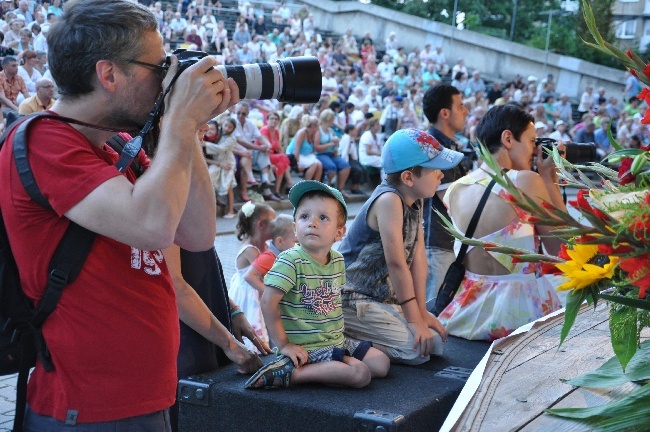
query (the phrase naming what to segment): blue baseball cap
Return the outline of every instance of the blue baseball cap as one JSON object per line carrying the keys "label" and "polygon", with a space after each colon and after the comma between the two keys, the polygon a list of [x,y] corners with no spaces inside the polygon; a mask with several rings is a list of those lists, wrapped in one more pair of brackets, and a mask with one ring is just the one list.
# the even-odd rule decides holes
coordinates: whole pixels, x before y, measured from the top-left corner
{"label": "blue baseball cap", "polygon": [[305,193],[313,191],[321,191],[330,195],[335,199],[340,202],[343,208],[346,220],[348,216],[348,209],[344,198],[340,191],[316,180],[304,180],[295,184],[289,191],[289,199],[294,208],[293,215],[295,218],[295,214],[298,204]]}
{"label": "blue baseball cap", "polygon": [[386,142],[382,150],[382,166],[386,174],[396,173],[417,166],[421,166],[426,168],[446,170],[454,167],[460,163],[464,156],[462,153],[443,147],[434,137],[423,131],[415,129],[402,129],[392,134]]}

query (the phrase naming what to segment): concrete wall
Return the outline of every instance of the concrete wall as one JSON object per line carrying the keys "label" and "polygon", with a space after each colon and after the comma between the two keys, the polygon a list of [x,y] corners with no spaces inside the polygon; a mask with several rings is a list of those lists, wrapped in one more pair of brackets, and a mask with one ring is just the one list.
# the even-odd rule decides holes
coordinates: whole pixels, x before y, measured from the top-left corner
{"label": "concrete wall", "polygon": [[[356,1],[337,2],[328,0],[302,0],[314,14],[318,29],[328,29],[341,35],[350,27],[357,39],[369,31],[376,42],[381,46],[391,31],[397,32],[397,39],[405,48],[406,52],[410,52],[415,46],[423,47],[426,43],[442,46],[451,67],[459,58],[463,58],[469,69],[479,68],[486,77],[508,81],[518,73],[524,76],[534,75],[541,79],[545,77],[545,51],[467,30],[458,30],[450,25],[417,17],[369,4],[363,4]],[[549,53],[546,69],[546,73],[553,73],[557,83],[556,92],[567,93],[570,97],[579,98],[586,86],[603,87],[607,89],[607,95],[620,97],[624,86],[624,72],[571,57]],[[584,50],[592,49],[585,45]]]}

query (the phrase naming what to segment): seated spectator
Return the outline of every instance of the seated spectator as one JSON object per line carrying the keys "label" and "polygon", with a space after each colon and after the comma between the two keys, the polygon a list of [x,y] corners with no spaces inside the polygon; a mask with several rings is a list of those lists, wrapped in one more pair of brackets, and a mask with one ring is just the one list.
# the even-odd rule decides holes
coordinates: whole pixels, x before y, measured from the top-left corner
{"label": "seated spectator", "polygon": [[291,12],[289,8],[286,3],[287,2],[282,2],[279,9],[280,16],[282,20],[282,23],[288,23],[291,17]]}
{"label": "seated spectator", "polygon": [[290,23],[290,33],[292,38],[294,39],[298,37],[298,35],[302,33],[302,19],[300,18],[298,13],[297,12],[293,14],[293,18],[291,18]]}
{"label": "seated spectator", "polygon": [[336,79],[333,75],[332,70],[328,68],[323,70],[322,83],[322,95],[331,95],[338,90],[338,84]]}
{"label": "seated spectator", "polygon": [[453,66],[452,71],[452,77],[456,77],[458,72],[462,72],[467,78],[469,75],[467,68],[464,63],[464,62],[463,58],[459,59],[457,64]]}
{"label": "seated spectator", "polygon": [[600,127],[594,131],[594,143],[596,144],[597,148],[596,147],[597,154],[601,159],[610,153],[613,149],[608,137],[608,132],[611,122],[611,120],[607,117],[602,117],[600,120]]}
{"label": "seated spectator", "polygon": [[486,95],[489,105],[493,105],[496,101],[498,99],[502,97],[503,95],[502,85],[500,81],[495,81],[492,85],[492,87],[488,91]]}
{"label": "seated spectator", "polygon": [[547,137],[549,127],[547,123],[542,121],[538,121],[534,124],[535,130],[536,138],[543,138]]}
{"label": "seated spectator", "polygon": [[382,146],[378,135],[381,127],[377,118],[371,118],[367,124],[367,129],[361,136],[359,142],[359,161],[363,167],[367,170],[373,182],[378,183],[380,171],[381,171],[381,152]]}
{"label": "seated spectator", "polygon": [[18,96],[21,95],[25,98],[29,98],[31,96],[26,87],[24,80],[18,74],[18,64],[16,58],[11,56],[5,56],[2,61],[2,65],[3,69],[0,73],[0,100],[2,103],[2,109],[4,114],[8,110],[18,111]]}
{"label": "seated spectator", "polygon": [[402,109],[403,97],[399,96],[394,96],[391,102],[383,111],[380,118],[379,122],[383,129],[384,136],[389,136],[399,129],[399,126],[402,114]]}
{"label": "seated spectator", "polygon": [[506,89],[522,90],[526,88],[526,84],[523,80],[523,76],[520,74],[516,74],[513,80],[505,84]]}
{"label": "seated spectator", "polygon": [[266,36],[267,34],[267,28],[264,17],[262,16],[257,18],[256,17],[256,21],[253,26],[253,36],[261,35],[262,36]]}
{"label": "seated spectator", "polygon": [[316,156],[314,149],[315,137],[318,132],[319,120],[316,116],[306,115],[302,117],[301,127],[296,134],[287,147],[286,152],[290,157],[293,157],[293,162],[299,171],[304,172],[304,180],[320,180],[322,176],[323,165]]}
{"label": "seated spectator", "polygon": [[282,187],[289,189],[293,184],[290,173],[290,162],[288,157],[280,146],[280,135],[278,127],[280,126],[280,116],[276,111],[271,111],[266,118],[267,124],[260,129],[260,134],[266,137],[271,144],[271,148],[269,155],[271,163],[274,168],[274,174],[276,178],[275,183],[275,195],[285,200],[285,196],[282,192]]}
{"label": "seated spectator", "polygon": [[185,18],[182,17],[180,12],[175,12],[174,17],[169,24],[168,28],[169,28],[170,32],[168,35],[168,39],[174,39],[183,38],[188,24]]}
{"label": "seated spectator", "polygon": [[341,38],[343,50],[348,56],[359,57],[359,51],[355,37],[352,34],[352,29],[348,29],[345,34]]}
{"label": "seated spectator", "polygon": [[550,133],[548,137],[559,141],[568,142],[572,141],[571,136],[566,132],[567,124],[562,120],[558,120],[555,124],[556,130]]}
{"label": "seated spectator", "polygon": [[442,48],[439,44],[436,48],[436,51],[433,56],[433,59],[436,65],[436,70],[440,76],[446,76],[449,72],[449,66],[447,63],[445,54],[442,52]]}
{"label": "seated spectator", "polygon": [[474,70],[472,74],[472,79],[469,80],[467,86],[470,90],[471,95],[473,95],[478,91],[485,92],[486,86],[484,82],[480,76],[480,71]]}
{"label": "seated spectator", "polygon": [[53,98],[54,94],[54,85],[50,79],[42,78],[35,83],[35,93],[34,95],[24,99],[20,104],[17,111],[21,114],[30,114],[34,112],[50,109],[55,102]]}
{"label": "seated spectator", "polygon": [[36,51],[28,50],[24,50],[22,56],[23,64],[18,69],[18,74],[24,81],[28,91],[33,96],[36,92],[36,83],[42,78],[42,74],[35,67],[38,62]]}
{"label": "seated spectator", "polygon": [[555,106],[558,114],[558,118],[565,122],[566,126],[570,126],[573,124],[572,115],[572,107],[569,101],[569,97],[565,92],[560,96],[560,100],[555,103]]}
{"label": "seated spectator", "polygon": [[358,128],[351,124],[347,124],[344,129],[344,133],[339,143],[338,154],[340,157],[350,165],[350,174],[349,178],[350,186],[350,193],[357,195],[365,195],[360,186],[367,181],[368,174],[359,161],[358,145],[357,141],[358,137]]}
{"label": "seated spectator", "polygon": [[317,158],[321,163],[323,167],[323,183],[332,184],[335,176],[337,177],[336,188],[342,192],[350,172],[350,165],[343,159],[337,155],[339,139],[332,127],[335,120],[335,113],[330,109],[325,109],[320,114],[318,131],[314,138],[314,148]]}
{"label": "seated spectator", "polygon": [[224,21],[220,20],[217,24],[216,30],[214,31],[213,36],[212,43],[215,47],[218,54],[223,52],[222,51],[227,48],[228,42],[228,31],[225,27]]}
{"label": "seated spectator", "polygon": [[430,88],[440,83],[441,82],[441,78],[436,71],[436,64],[433,62],[429,62],[426,67],[425,71],[422,75],[422,90],[426,92]]}
{"label": "seated spectator", "polygon": [[235,32],[233,34],[232,39],[236,44],[240,49],[252,40],[251,35],[247,28],[242,25],[242,23],[238,22],[236,28]]}
{"label": "seated spectator", "polygon": [[396,33],[393,31],[391,31],[385,41],[385,50],[387,55],[389,55],[389,58],[395,55],[399,46],[399,44],[396,38]]}
{"label": "seated spectator", "polygon": [[371,108],[377,111],[383,111],[383,101],[381,96],[378,92],[378,86],[370,86],[369,94],[364,97],[362,104],[367,104],[369,109]]}
{"label": "seated spectator", "polygon": [[579,129],[576,133],[573,140],[577,143],[594,143],[596,139],[594,133],[596,129],[595,124],[591,121],[587,122],[583,128]]}
{"label": "seated spectator", "polygon": [[287,146],[301,127],[301,122],[303,114],[303,108],[300,106],[293,106],[290,110],[286,118],[282,121],[279,134],[280,142],[280,148],[286,153]]}
{"label": "seated spectator", "polygon": [[451,83],[452,86],[456,87],[461,94],[464,95],[468,87],[468,84],[467,75],[461,71],[459,71],[455,73],[454,78]]}

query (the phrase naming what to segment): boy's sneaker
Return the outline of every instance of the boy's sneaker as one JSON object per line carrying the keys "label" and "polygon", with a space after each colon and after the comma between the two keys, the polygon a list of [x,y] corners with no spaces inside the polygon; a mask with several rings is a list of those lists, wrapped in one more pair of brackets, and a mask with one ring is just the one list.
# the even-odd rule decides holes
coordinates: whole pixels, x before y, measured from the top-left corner
{"label": "boy's sneaker", "polygon": [[246,389],[264,388],[265,389],[289,387],[291,375],[295,368],[295,367],[290,357],[282,356],[281,358],[271,362],[258,370],[245,384]]}

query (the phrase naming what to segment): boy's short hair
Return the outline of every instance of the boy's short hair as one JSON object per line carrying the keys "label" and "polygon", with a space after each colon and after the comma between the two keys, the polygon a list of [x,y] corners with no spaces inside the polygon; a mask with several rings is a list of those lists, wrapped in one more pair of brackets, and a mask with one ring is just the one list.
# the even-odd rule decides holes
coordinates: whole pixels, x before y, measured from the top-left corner
{"label": "boy's short hair", "polygon": [[289,199],[294,208],[293,217],[295,218],[297,209],[302,199],[306,196],[321,196],[333,198],[339,202],[340,213],[343,217],[339,219],[339,225],[344,225],[348,215],[347,205],[346,205],[345,200],[340,191],[318,181],[312,180],[303,180],[294,185],[289,192]]}
{"label": "boy's short hair", "polygon": [[292,217],[286,214],[279,214],[275,219],[271,221],[270,226],[270,231],[273,239],[280,237],[284,237],[290,234],[293,230],[293,226],[294,222]]}
{"label": "boy's short hair", "polygon": [[418,166],[426,168],[443,170],[453,168],[461,162],[464,156],[462,153],[445,148],[432,136],[423,131],[415,129],[402,129],[392,134],[386,142],[382,150],[382,166],[386,174],[390,174],[400,172]]}
{"label": "boy's short hair", "polygon": [[422,173],[422,166],[416,166],[410,168],[386,175],[386,179],[387,183],[393,186],[398,186],[401,182],[401,176],[402,172],[409,170],[413,173],[415,177],[420,177]]}

